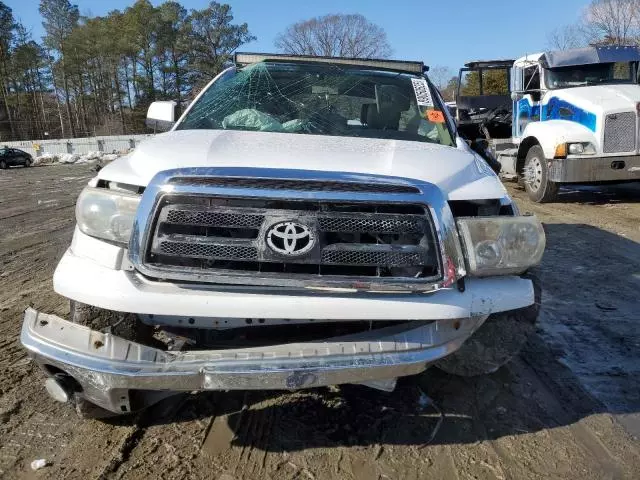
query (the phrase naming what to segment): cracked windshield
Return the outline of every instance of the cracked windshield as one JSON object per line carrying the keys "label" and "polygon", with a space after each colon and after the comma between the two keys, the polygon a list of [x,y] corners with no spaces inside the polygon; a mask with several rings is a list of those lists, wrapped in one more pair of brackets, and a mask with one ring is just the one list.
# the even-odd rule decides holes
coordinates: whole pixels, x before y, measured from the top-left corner
{"label": "cracked windshield", "polygon": [[418,141],[452,145],[452,137],[443,114],[432,106],[434,96],[424,78],[403,73],[319,65],[257,63],[235,73],[232,69],[206,90],[176,129],[213,129],[262,131]]}

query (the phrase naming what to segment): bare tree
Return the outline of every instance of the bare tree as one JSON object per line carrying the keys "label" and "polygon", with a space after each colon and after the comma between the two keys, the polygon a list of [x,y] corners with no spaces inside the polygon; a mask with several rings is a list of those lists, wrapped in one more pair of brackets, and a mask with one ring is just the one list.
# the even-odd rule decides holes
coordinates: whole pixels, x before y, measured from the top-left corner
{"label": "bare tree", "polygon": [[435,86],[441,91],[446,88],[454,74],[451,68],[444,66],[434,66],[429,69],[429,77]]}
{"label": "bare tree", "polygon": [[638,35],[640,34],[640,0],[592,0],[591,4],[587,7],[584,17],[584,22],[590,43],[600,43],[618,45],[636,43]]}
{"label": "bare tree", "polygon": [[551,48],[559,50],[563,50],[582,47],[587,45],[589,43],[584,26],[580,24],[569,25],[555,29],[548,36],[548,43]]}
{"label": "bare tree", "polygon": [[363,16],[359,14],[331,14],[291,24],[283,33],[276,36],[275,47],[286,53],[293,54],[321,56],[334,56],[360,58],[388,58],[392,51],[383,28],[369,21]]}

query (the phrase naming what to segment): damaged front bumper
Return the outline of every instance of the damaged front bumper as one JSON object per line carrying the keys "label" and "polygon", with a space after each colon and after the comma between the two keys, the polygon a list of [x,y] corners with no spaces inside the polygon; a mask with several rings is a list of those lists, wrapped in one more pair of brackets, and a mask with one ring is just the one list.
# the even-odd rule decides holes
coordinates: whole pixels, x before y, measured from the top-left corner
{"label": "damaged front bumper", "polygon": [[26,309],[21,336],[22,343],[48,375],[67,375],[73,378],[77,393],[88,401],[114,413],[130,412],[149,405],[156,394],[203,390],[285,389],[291,390],[330,385],[361,383],[374,385],[380,381],[420,373],[431,363],[457,350],[486,320],[486,315],[459,319],[400,322],[395,326],[314,342],[277,345],[267,347],[225,350],[168,352],[132,342],[108,333],[99,332],[54,316]]}

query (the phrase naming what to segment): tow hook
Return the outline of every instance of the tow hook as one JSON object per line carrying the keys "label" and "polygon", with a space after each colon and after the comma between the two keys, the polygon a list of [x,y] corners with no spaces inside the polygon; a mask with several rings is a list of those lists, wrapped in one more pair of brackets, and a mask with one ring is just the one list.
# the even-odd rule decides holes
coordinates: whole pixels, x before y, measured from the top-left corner
{"label": "tow hook", "polygon": [[625,168],[625,162],[623,161],[613,161],[611,164],[611,168],[614,170],[621,170]]}

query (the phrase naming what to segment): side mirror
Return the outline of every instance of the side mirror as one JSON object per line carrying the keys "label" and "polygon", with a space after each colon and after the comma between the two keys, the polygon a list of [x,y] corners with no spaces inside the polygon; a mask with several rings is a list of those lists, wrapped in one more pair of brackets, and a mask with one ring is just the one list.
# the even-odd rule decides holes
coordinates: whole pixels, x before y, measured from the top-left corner
{"label": "side mirror", "polygon": [[174,101],[157,101],[150,104],[147,112],[146,125],[154,131],[154,133],[167,131],[171,129],[176,120],[175,116],[177,103]]}
{"label": "side mirror", "polygon": [[483,138],[476,138],[470,145],[473,150],[479,152],[488,150],[489,146],[489,141]]}
{"label": "side mirror", "polygon": [[512,92],[511,93],[511,99],[512,101],[516,101],[520,99],[521,94],[518,92],[514,92],[516,91]]}

